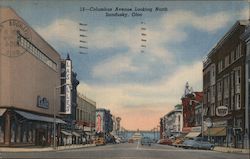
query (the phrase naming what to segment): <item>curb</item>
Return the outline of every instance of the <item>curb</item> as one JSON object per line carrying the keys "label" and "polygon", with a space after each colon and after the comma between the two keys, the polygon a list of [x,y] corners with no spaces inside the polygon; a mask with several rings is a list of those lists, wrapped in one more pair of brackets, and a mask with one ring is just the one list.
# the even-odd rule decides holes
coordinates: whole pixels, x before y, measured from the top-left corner
{"label": "curb", "polygon": [[216,147],[212,150],[219,152],[232,153],[239,153],[246,154],[250,154],[250,149],[241,149],[226,147]]}
{"label": "curb", "polygon": [[92,145],[78,145],[62,146],[58,147],[55,149],[52,148],[54,147],[40,148],[10,148],[8,147],[4,148],[0,148],[0,152],[2,153],[17,152],[46,152],[53,151],[57,152],[55,151],[60,151],[74,149],[86,148],[91,147],[95,147],[96,145],[94,144],[90,144]]}

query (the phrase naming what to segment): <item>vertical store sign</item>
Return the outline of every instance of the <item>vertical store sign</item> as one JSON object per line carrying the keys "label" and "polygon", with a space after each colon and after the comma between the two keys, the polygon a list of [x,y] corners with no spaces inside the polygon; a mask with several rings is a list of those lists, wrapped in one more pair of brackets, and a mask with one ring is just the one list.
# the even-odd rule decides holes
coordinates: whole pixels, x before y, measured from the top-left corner
{"label": "vertical store sign", "polygon": [[71,60],[66,60],[66,85],[65,100],[66,100],[65,103],[65,113],[67,114],[71,114],[71,83],[72,85],[71,79],[72,67]]}

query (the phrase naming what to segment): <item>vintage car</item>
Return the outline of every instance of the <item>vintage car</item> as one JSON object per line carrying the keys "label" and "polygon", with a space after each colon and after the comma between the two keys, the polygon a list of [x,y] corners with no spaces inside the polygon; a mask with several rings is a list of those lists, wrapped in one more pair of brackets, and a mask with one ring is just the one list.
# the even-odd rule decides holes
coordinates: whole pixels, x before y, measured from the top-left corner
{"label": "vintage car", "polygon": [[202,149],[213,150],[214,146],[214,144],[212,144],[206,140],[205,140],[201,138],[195,138],[193,139],[189,139],[184,141],[183,144],[183,148],[189,148],[198,149]]}
{"label": "vintage car", "polygon": [[151,146],[152,141],[151,140],[149,137],[143,137],[141,140],[141,145],[146,145]]}

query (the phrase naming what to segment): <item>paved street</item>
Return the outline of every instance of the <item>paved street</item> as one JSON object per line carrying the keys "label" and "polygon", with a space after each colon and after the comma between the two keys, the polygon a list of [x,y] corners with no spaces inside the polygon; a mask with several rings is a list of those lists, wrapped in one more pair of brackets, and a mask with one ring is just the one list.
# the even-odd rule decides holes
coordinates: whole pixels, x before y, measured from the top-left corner
{"label": "paved street", "polygon": [[2,152],[0,155],[0,158],[59,158],[73,158],[94,159],[184,159],[182,158],[189,159],[249,159],[248,154],[223,153],[219,152],[203,150],[192,150],[188,149],[176,148],[171,146],[154,144],[151,146],[142,146],[137,143],[130,144],[126,143],[124,144],[120,144],[101,146],[85,148],[69,150],[60,151],[52,152],[32,152],[28,153],[24,152],[14,153],[6,153]]}

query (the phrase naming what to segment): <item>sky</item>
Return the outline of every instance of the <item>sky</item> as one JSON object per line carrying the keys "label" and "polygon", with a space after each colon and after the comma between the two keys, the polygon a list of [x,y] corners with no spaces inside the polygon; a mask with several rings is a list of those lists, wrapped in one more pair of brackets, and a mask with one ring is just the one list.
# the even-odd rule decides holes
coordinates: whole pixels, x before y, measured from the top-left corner
{"label": "sky", "polygon": [[[187,80],[194,91],[202,91],[202,61],[209,52],[233,25],[238,20],[244,20],[249,18],[249,7],[247,1],[145,1],[134,1],[128,0],[121,1],[109,0],[105,1],[55,0],[35,0],[31,1],[27,0],[20,1],[16,0],[0,0],[0,5],[12,7],[24,20],[61,54],[62,58],[66,58],[68,52],[73,62],[73,70],[77,73],[77,77],[80,82],[78,89],[80,93],[95,101],[98,108],[105,108],[110,109],[112,114],[122,118],[121,125],[128,130],[150,130],[159,125],[160,118],[173,109],[175,105],[181,103],[181,98],[184,93],[184,88]],[[106,12],[111,13],[128,14],[128,17],[116,16],[106,16]],[[132,11],[115,11],[116,7],[123,8],[132,8]],[[135,11],[135,8],[147,8],[146,11]],[[164,9],[164,11],[155,11],[156,7]],[[112,9],[112,11],[100,11],[102,9]],[[132,16],[132,12],[136,12],[138,16]],[[91,11],[96,8],[99,8],[99,11]],[[88,49],[80,48],[80,46],[87,47]],[[79,23],[85,24],[87,25],[79,25]],[[143,32],[147,36],[142,36]],[[84,34],[86,37],[79,36]],[[81,40],[87,43],[79,42]],[[83,52],[87,54],[79,54]],[[80,31],[82,29],[87,31]],[[140,41],[144,39],[147,41]]]}

